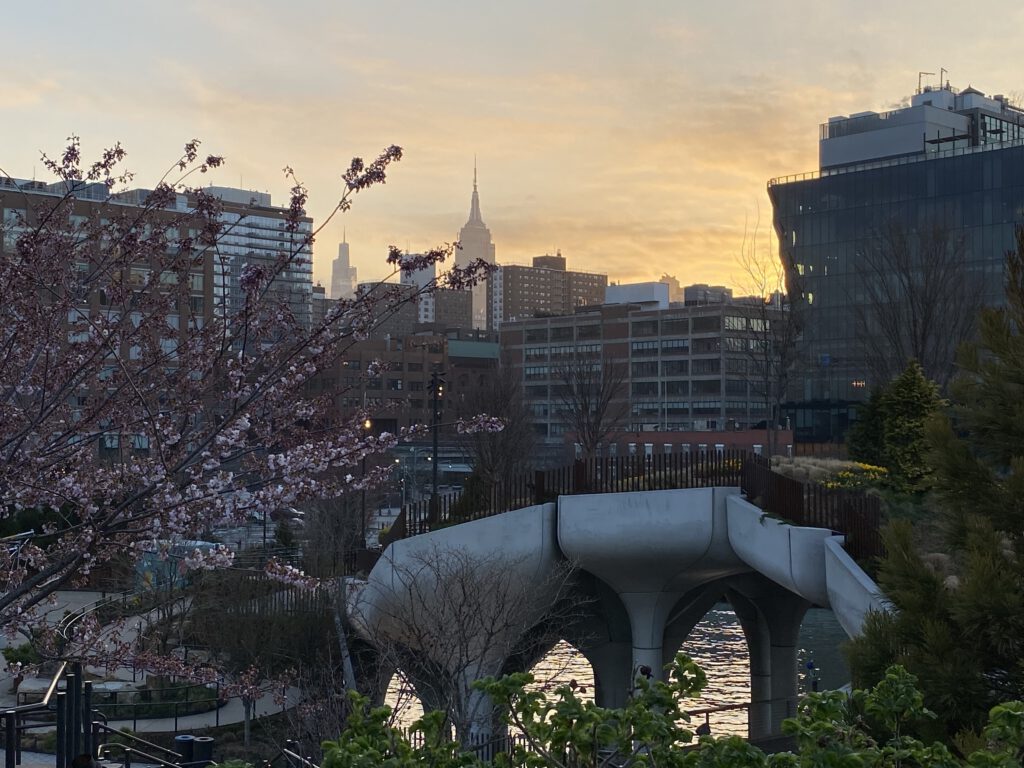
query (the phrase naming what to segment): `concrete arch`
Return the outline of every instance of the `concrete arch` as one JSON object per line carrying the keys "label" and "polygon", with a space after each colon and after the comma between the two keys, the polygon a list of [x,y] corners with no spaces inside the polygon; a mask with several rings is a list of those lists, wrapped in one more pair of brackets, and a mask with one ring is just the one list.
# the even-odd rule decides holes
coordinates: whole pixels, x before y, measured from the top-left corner
{"label": "concrete arch", "polygon": [[[850,636],[858,633],[866,611],[882,603],[876,587],[841,549],[841,538],[824,529],[800,528],[770,518],[742,498],[737,487],[562,496],[556,504],[533,506],[392,543],[361,586],[350,590],[350,606],[356,603],[356,629],[369,641],[380,635],[403,637],[403,624],[395,619],[403,602],[403,589],[415,586],[425,610],[438,601],[430,578],[421,579],[407,567],[431,547],[444,547],[489,559],[491,572],[511,575],[543,592],[544,578],[569,560],[581,570],[574,592],[586,605],[579,615],[557,627],[540,618],[518,624],[498,655],[482,649],[450,679],[468,699],[473,679],[511,669],[527,669],[559,636],[578,647],[594,668],[596,697],[603,706],[622,706],[634,683],[635,671],[645,665],[658,677],[697,623],[722,595],[728,599],[743,628],[751,661],[751,737],[776,733],[783,719],[795,713],[797,680],[796,651],[801,620],[810,604],[831,607]],[[446,655],[429,643],[419,642],[416,650],[443,675]],[[473,737],[491,731],[486,705],[479,706],[482,715],[465,726]]]}
{"label": "concrete arch", "polygon": [[718,603],[726,598],[726,580],[716,580],[699,586],[683,595],[672,608],[665,624],[663,644],[663,667],[671,663],[691,634],[694,628],[714,607]]}
{"label": "concrete arch", "polygon": [[750,737],[754,738],[780,733],[783,719],[795,716],[798,698],[797,681],[797,657],[800,625],[806,612],[812,605],[810,601],[783,588],[771,580],[759,574],[752,574],[732,580],[727,596],[734,609],[746,636],[751,661],[751,684]]}
{"label": "concrete arch", "polygon": [[[586,670],[581,670],[581,674],[574,674],[573,678],[580,685],[587,685],[587,694],[593,697],[595,681],[587,682],[587,678],[594,678],[594,669],[586,655],[581,649],[565,639],[560,639],[551,645],[550,649],[527,670],[534,675],[537,684],[549,684],[552,679],[551,675],[553,671],[560,677],[564,676],[571,666],[585,665]],[[559,651],[577,659],[561,662],[566,665],[558,670],[546,669],[541,668],[555,663],[551,660],[552,655]]]}

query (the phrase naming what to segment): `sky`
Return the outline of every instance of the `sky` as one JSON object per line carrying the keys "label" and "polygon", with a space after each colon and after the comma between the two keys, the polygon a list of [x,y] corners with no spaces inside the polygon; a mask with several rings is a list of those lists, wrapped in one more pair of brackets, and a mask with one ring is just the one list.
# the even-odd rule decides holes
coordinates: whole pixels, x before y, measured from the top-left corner
{"label": "sky", "polygon": [[388,244],[416,251],[454,240],[468,215],[475,155],[483,217],[491,231],[499,263],[528,263],[533,256],[560,250],[572,268],[606,273],[615,281],[656,280],[665,272],[687,283],[723,283],[742,288],[742,271],[735,265],[745,239],[770,254],[771,207],[765,189],[769,178],[817,169],[818,125],[832,115],[893,108],[908,99],[918,85],[918,72],[947,69],[953,87],[972,85],[987,93],[1024,94],[1024,75],[1016,57],[1024,5],[991,0],[980,14],[944,0],[773,2],[682,0],[476,0],[295,0],[111,1],[0,3],[5,74],[0,80],[0,169],[13,177],[44,177],[39,153],[58,154],[70,134],[81,136],[86,159],[120,140],[138,186],[151,186],[177,158],[185,141],[194,137],[228,163],[210,182],[271,192],[275,203],[286,204],[289,185],[281,170],[290,165],[310,191],[308,211],[318,222],[331,210],[341,192],[340,176],[353,156],[369,158],[391,143],[406,151],[385,185],[359,194],[352,210],[323,229],[314,247],[314,278],[326,284],[344,230],[361,280],[383,277]]}

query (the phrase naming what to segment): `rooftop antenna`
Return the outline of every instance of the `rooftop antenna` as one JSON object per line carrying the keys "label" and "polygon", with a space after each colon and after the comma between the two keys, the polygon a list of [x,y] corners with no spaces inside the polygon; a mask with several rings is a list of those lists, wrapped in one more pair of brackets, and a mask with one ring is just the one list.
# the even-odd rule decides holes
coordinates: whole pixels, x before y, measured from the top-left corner
{"label": "rooftop antenna", "polygon": [[945,75],[948,74],[948,70],[940,67],[940,88],[948,88],[948,82],[945,78]]}
{"label": "rooftop antenna", "polygon": [[929,76],[934,76],[936,73],[930,72],[918,71],[918,85],[917,92],[918,94],[922,93],[922,76],[928,75]]}

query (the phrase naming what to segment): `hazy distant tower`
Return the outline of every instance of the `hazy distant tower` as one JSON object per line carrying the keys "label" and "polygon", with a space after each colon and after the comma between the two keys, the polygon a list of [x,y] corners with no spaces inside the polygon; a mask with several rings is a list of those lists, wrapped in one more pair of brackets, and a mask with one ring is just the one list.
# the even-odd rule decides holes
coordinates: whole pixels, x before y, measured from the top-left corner
{"label": "hazy distant tower", "polygon": [[339,245],[337,257],[332,264],[331,299],[349,299],[355,296],[357,281],[357,269],[350,265],[349,246],[343,235],[343,242]]}
{"label": "hazy distant tower", "polygon": [[[461,247],[456,253],[456,266],[463,267],[478,259],[491,264],[495,263],[495,247],[491,239],[491,234],[481,216],[477,186],[477,174],[476,165],[474,161],[474,175],[470,214],[467,222],[460,231],[458,239]],[[486,281],[482,281],[472,289],[472,328],[487,329],[487,288]]]}

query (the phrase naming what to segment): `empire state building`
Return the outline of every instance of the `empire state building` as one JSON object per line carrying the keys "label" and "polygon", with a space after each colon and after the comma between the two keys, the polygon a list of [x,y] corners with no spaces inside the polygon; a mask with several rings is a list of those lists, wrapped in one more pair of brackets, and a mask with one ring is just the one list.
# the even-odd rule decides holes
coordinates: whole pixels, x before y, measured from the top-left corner
{"label": "empire state building", "polygon": [[[476,166],[474,162],[474,171],[473,188],[469,218],[460,231],[458,239],[461,246],[456,252],[455,264],[459,267],[464,267],[479,259],[491,264],[495,264],[495,247],[491,239],[491,234],[481,216],[477,183]],[[472,288],[472,326],[476,329],[486,329],[488,325],[487,320],[487,301],[488,289],[485,279]]]}

